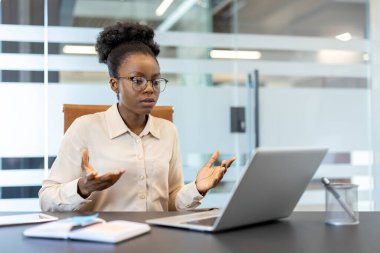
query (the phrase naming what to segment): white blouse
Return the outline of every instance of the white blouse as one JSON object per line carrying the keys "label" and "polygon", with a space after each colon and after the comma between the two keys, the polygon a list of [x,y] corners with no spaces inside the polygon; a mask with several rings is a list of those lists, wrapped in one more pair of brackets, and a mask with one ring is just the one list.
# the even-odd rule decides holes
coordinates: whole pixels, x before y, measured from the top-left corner
{"label": "white blouse", "polygon": [[[40,203],[42,211],[71,211],[75,210],[86,211],[160,211],[192,209],[198,206],[202,197],[197,190],[194,182],[184,185],[183,178],[182,165],[177,130],[172,122],[149,115],[146,126],[139,136],[133,133],[122,120],[115,103],[108,111],[87,115],[77,118],[64,135],[58,155],[53,165],[48,179],[44,180],[39,193]],[[84,147],[88,149],[90,163],[100,175],[114,170],[123,168],[127,170],[114,185],[102,191],[93,192],[87,199],[83,199],[77,192],[77,184],[79,179],[85,172],[81,167],[81,152]]]}

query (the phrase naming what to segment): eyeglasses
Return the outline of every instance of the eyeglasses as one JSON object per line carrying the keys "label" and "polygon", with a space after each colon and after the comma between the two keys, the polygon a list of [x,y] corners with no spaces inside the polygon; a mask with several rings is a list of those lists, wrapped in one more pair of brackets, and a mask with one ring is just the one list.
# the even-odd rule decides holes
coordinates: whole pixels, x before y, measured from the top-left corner
{"label": "eyeglasses", "polygon": [[130,77],[117,77],[117,79],[126,79],[130,81],[131,81],[133,89],[137,91],[142,91],[146,89],[149,81],[150,82],[151,82],[153,90],[156,92],[163,92],[165,89],[168,82],[168,80],[164,78],[159,78],[152,80],[148,80],[144,77],[140,76],[132,76]]}

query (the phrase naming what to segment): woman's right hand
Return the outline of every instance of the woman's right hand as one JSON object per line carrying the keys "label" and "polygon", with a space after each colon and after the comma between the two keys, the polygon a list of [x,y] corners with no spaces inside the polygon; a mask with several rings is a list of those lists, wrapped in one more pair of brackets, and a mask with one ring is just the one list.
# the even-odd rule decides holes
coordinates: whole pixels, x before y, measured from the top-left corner
{"label": "woman's right hand", "polygon": [[110,187],[111,186],[116,183],[125,171],[125,169],[121,169],[110,172],[103,175],[98,175],[98,173],[89,163],[89,159],[88,150],[84,149],[82,152],[82,169],[86,170],[86,175],[80,178],[78,182],[78,194],[85,198],[89,197],[92,192],[96,191],[100,191]]}

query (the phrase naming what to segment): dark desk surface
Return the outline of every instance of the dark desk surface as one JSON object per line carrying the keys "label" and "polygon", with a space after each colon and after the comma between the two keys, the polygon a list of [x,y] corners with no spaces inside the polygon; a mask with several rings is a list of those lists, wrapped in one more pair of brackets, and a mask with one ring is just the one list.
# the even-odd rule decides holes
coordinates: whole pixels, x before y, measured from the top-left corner
{"label": "dark desk surface", "polygon": [[[334,227],[324,224],[324,212],[296,212],[287,219],[214,234],[177,229],[152,226],[150,233],[125,241],[115,245],[80,241],[25,238],[22,234],[23,230],[33,225],[0,227],[0,253],[17,252],[36,252],[40,253],[49,252],[95,252],[157,252],[161,253],[170,252],[192,253],[197,252],[258,252],[263,253],[270,252],[319,253],[323,252],[346,253],[354,252],[367,253],[373,253],[380,252],[380,212],[372,212],[360,213],[360,224],[355,226]],[[156,212],[146,213],[134,213],[106,212],[99,215],[106,220],[120,219],[143,222],[145,219],[173,215],[177,213],[160,213]],[[53,213],[62,218],[73,215],[75,213]],[[0,215],[5,215],[10,213],[0,213]]]}

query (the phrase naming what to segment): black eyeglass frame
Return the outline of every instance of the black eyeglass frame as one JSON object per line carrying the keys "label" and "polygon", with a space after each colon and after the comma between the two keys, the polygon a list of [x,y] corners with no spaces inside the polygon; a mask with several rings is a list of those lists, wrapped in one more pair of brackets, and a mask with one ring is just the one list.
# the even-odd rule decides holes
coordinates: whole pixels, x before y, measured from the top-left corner
{"label": "black eyeglass frame", "polygon": [[[160,93],[164,91],[166,87],[166,85],[169,81],[165,78],[160,77],[153,80],[148,80],[144,77],[142,76],[138,76],[122,77],[118,76],[120,77],[114,77],[117,79],[125,79],[131,81],[132,85],[132,88],[137,91],[142,91],[146,89],[148,85],[148,82],[151,82],[153,90],[156,92],[157,92],[157,86],[155,86],[153,82],[158,80],[163,81],[164,81],[162,86],[162,83],[159,84],[159,90],[158,90]],[[136,88],[136,84],[134,82],[135,78],[139,78],[145,80],[145,84],[137,87],[139,88]],[[163,85],[163,89],[162,87]]]}

